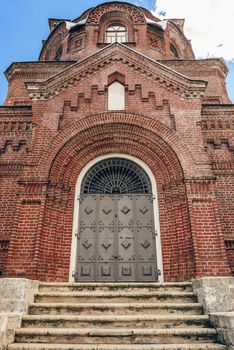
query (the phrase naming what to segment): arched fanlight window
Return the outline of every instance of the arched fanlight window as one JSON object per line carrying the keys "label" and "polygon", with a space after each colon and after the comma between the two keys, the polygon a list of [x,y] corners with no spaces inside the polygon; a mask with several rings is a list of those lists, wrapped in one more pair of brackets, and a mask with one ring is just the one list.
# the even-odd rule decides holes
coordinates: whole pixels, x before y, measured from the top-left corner
{"label": "arched fanlight window", "polygon": [[86,174],[83,180],[81,188],[81,194],[127,194],[140,193],[145,194],[152,193],[151,185],[148,176],[142,168],[134,162],[130,160],[122,158],[111,158],[100,161],[91,168]]}
{"label": "arched fanlight window", "polygon": [[119,42],[120,43],[127,42],[127,28],[123,25],[120,23],[113,23],[107,27],[106,32],[106,42],[109,43]]}

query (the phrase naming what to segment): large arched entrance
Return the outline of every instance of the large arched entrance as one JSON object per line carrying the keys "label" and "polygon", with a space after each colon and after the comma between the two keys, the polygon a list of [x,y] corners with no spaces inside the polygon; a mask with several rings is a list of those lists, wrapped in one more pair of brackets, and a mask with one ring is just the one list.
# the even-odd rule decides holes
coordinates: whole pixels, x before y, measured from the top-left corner
{"label": "large arched entrance", "polygon": [[82,282],[105,281],[158,281],[158,273],[155,238],[156,234],[154,218],[152,185],[149,176],[141,166],[132,160],[117,156],[112,156],[97,162],[85,173],[80,186],[78,223],[75,269],[75,280]]}

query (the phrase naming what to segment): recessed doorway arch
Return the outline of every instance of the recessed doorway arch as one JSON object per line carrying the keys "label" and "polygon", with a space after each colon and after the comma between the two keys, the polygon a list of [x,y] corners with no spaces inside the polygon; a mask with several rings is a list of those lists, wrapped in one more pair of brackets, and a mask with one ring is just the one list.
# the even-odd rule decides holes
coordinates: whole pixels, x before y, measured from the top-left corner
{"label": "recessed doorway arch", "polygon": [[77,180],[75,192],[74,214],[70,270],[70,281],[129,281],[163,281],[163,272],[158,205],[156,180],[150,168],[138,158],[124,154],[109,154],[98,157],[87,164],[80,173]]}

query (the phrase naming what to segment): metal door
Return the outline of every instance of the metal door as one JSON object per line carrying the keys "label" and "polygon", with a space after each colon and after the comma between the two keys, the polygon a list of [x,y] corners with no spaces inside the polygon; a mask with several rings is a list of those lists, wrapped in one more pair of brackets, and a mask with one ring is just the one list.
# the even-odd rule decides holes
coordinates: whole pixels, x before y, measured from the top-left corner
{"label": "metal door", "polygon": [[77,237],[77,245],[76,280],[89,282],[98,281],[157,281],[156,251],[153,215],[152,196],[149,194],[82,194],[80,200],[79,227]]}

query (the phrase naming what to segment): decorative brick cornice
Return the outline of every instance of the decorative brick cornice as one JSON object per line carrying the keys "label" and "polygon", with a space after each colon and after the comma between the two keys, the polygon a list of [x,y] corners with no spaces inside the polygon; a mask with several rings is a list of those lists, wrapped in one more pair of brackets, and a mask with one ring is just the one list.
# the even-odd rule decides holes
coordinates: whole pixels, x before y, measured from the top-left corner
{"label": "decorative brick cornice", "polygon": [[201,194],[205,195],[206,194],[210,194],[214,193],[214,187],[216,179],[216,177],[208,177],[204,178],[187,178],[184,180],[187,187],[189,193],[196,194]]}
{"label": "decorative brick cornice", "polygon": [[61,71],[76,63],[76,61],[37,61],[33,62],[13,62],[5,72],[6,77],[9,82],[13,79],[22,77],[25,78],[36,79],[40,79],[44,80]]}
{"label": "decorative brick cornice", "polygon": [[231,144],[233,143],[228,140],[230,139],[224,138],[220,139],[220,138],[216,137],[218,138],[208,139],[206,140],[208,145],[210,145],[215,149],[221,149],[224,145],[228,151],[233,152],[234,152],[234,146]]}
{"label": "decorative brick cornice", "polygon": [[212,162],[212,168],[215,174],[220,174],[218,175],[227,174],[225,175],[229,174],[233,175],[234,169],[234,162],[230,161],[214,161],[216,162]]}
{"label": "decorative brick cornice", "polygon": [[223,119],[209,118],[210,119],[202,120],[202,121],[197,123],[197,125],[200,125],[203,132],[222,131],[230,131],[234,129],[234,120],[226,119],[227,118]]}
{"label": "decorative brick cornice", "polygon": [[8,134],[13,132],[15,137],[15,133],[26,134],[31,133],[34,125],[31,121],[23,120],[4,120],[6,121],[0,120],[0,133]]}
{"label": "decorative brick cornice", "polygon": [[226,116],[227,114],[231,116],[231,115],[234,116],[234,104],[204,104],[206,105],[202,105],[202,116],[207,116],[211,115],[213,116],[218,115],[222,115],[223,117],[224,113]]}
{"label": "decorative brick cornice", "polygon": [[225,78],[228,72],[228,69],[223,59],[219,58],[208,58],[206,59],[169,59],[171,60],[165,59],[159,60],[159,62],[167,66],[175,69],[180,68],[178,69],[184,68],[188,68],[188,70],[192,69],[196,69],[196,72],[200,71],[204,72],[205,70],[209,70],[212,68],[220,70],[221,74],[222,73]]}
{"label": "decorative brick cornice", "polygon": [[0,176],[4,176],[4,177],[13,175],[18,173],[22,171],[23,167],[23,164],[15,163],[0,163]]}
{"label": "decorative brick cornice", "polygon": [[21,180],[17,182],[20,185],[19,194],[28,195],[39,196],[44,195],[46,194],[48,182],[46,181],[39,181],[41,180],[35,181],[23,181]]}
{"label": "decorative brick cornice", "polygon": [[113,64],[120,63],[136,71],[147,79],[152,80],[166,89],[174,92],[184,98],[199,98],[203,97],[207,84],[207,82],[200,80],[193,80],[145,56],[140,53],[121,44],[116,43],[109,46],[90,56],[66,69],[43,82],[30,82],[26,83],[30,96],[31,100],[48,100],[52,98],[68,88],[72,87],[91,76],[96,72]]}
{"label": "decorative brick cornice", "polygon": [[28,143],[27,136],[25,135],[22,136],[26,136],[24,139],[20,138],[14,140],[10,139],[4,140],[3,143],[1,141],[0,148],[0,158],[1,160],[1,156],[10,148],[12,152],[18,152],[24,150],[25,150],[26,154],[28,151]]}
{"label": "decorative brick cornice", "polygon": [[20,116],[27,117],[27,118],[32,116],[32,107],[30,106],[0,106],[0,114],[1,118],[4,117],[18,117]]}

